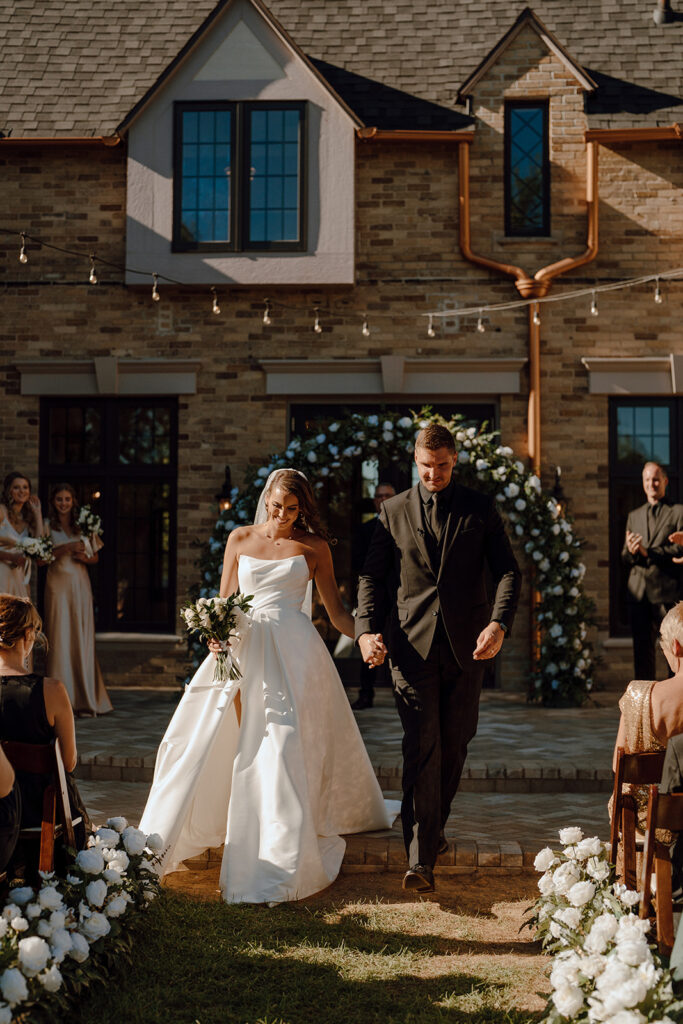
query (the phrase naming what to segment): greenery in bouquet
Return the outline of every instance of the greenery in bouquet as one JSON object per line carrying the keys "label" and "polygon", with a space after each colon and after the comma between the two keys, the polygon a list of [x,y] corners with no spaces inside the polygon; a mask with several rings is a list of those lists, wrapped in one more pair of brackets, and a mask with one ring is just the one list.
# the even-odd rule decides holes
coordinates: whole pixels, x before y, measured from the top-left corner
{"label": "greenery in bouquet", "polygon": [[546,848],[536,856],[535,868],[543,874],[538,883],[541,895],[532,909],[532,917],[529,922],[545,949],[555,954],[550,976],[552,990],[543,1024],[645,1024],[649,1022],[673,1024],[670,1014],[678,1015],[683,1006],[674,1000],[670,972],[663,968],[657,952],[647,941],[650,923],[636,915],[639,894],[614,881],[614,869],[607,857],[608,846],[596,837],[585,838],[580,828],[570,827],[560,831],[561,852]]}
{"label": "greenery in bouquet", "polygon": [[160,881],[155,866],[160,860],[164,845],[159,835],[146,836],[121,817],[113,818],[89,837],[87,847],[77,853],[64,878],[51,873],[41,873],[41,885],[11,888],[0,916],[0,1024],[8,1024],[13,1020],[74,1020],[74,1003],[93,982],[105,980],[107,968],[131,956],[133,927],[137,916],[160,892]]}
{"label": "greenery in bouquet", "polygon": [[230,642],[240,638],[240,629],[244,629],[247,623],[245,617],[250,609],[253,596],[237,593],[227,597],[203,597],[194,603],[182,608],[180,613],[189,631],[196,634],[204,641],[212,640],[223,644],[224,650],[216,655],[216,665],[214,671],[214,681],[223,682],[240,679],[241,673],[230,651]]}
{"label": "greenery in bouquet", "polygon": [[[249,466],[242,488],[232,488],[232,508],[219,514],[208,543],[201,545],[199,561],[200,581],[192,593],[192,598],[209,597],[219,590],[222,556],[230,531],[253,521],[259,496],[271,471],[289,466],[305,473],[318,493],[328,478],[336,482],[329,499],[333,502],[362,460],[376,459],[382,464],[393,463],[411,471],[416,433],[430,422],[443,422],[453,433],[458,450],[457,479],[465,485],[493,493],[515,539],[534,570],[534,586],[541,598],[534,612],[541,640],[540,655],[529,683],[529,698],[547,704],[584,704],[593,687],[594,659],[589,635],[594,607],[584,588],[585,565],[581,561],[582,542],[577,536],[571,516],[559,506],[553,495],[542,487],[540,480],[509,447],[501,445],[498,432],[468,424],[460,414],[446,420],[428,408],[406,415],[391,413],[353,413],[331,422],[319,422],[306,437],[293,437],[283,450],[273,454],[261,465]],[[189,645],[193,668],[199,664],[204,653],[193,637]]]}
{"label": "greenery in bouquet", "polygon": [[101,536],[103,532],[101,517],[92,510],[89,505],[82,505],[79,510],[76,524],[82,534],[86,537]]}
{"label": "greenery in bouquet", "polygon": [[53,552],[54,546],[52,538],[48,536],[43,536],[39,537],[31,537],[21,538],[16,542],[15,551],[22,554],[33,562],[50,563],[54,561],[55,557]]}

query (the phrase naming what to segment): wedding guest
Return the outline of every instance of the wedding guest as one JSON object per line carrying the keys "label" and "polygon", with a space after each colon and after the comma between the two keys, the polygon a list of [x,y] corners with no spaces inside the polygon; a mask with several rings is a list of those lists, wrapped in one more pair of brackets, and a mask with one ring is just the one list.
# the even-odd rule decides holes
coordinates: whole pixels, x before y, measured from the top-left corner
{"label": "wedding guest", "polygon": [[5,477],[0,498],[0,592],[29,597],[29,584],[26,571],[26,557],[14,550],[19,540],[31,537],[41,537],[44,531],[40,502],[37,496],[32,494],[30,480],[19,472],[11,472]]}
{"label": "wedding guest", "polygon": [[[667,745],[661,780],[659,787],[660,793],[680,793],[683,789],[683,733],[670,737]],[[675,904],[680,902],[683,892],[683,833],[678,833],[671,851],[672,873],[672,893]],[[683,930],[679,921],[670,960],[670,967],[674,983],[674,991],[680,997],[683,987]]]}
{"label": "wedding guest", "polygon": [[105,688],[95,651],[95,628],[92,592],[87,566],[98,561],[98,551],[103,545],[99,537],[84,538],[77,524],[79,508],[76,492],[69,483],[59,483],[50,492],[48,530],[54,544],[53,553],[56,559],[48,566],[45,593],[46,632],[49,642],[47,665],[48,675],[62,679],[77,715],[96,715],[111,712],[112,706]]}
{"label": "wedding guest", "polygon": [[[67,775],[67,785],[73,816],[83,815],[84,820],[76,829],[77,846],[82,847],[85,841],[85,811],[72,774],[77,762],[74,716],[66,689],[60,680],[26,671],[24,666],[30,655],[36,635],[42,624],[37,611],[29,599],[0,593],[0,739],[26,743],[45,744],[58,738]],[[38,774],[29,774],[17,771],[16,775],[21,795],[21,827],[36,827],[41,823],[44,789],[49,779]]]}
{"label": "wedding guest", "polygon": [[[637,680],[630,682],[619,702],[621,717],[615,747],[613,768],[616,768],[616,751],[621,746],[629,753],[633,753],[664,750],[669,738],[683,732],[683,600],[667,612],[660,625],[660,645],[672,673],[671,677],[658,681]],[[641,830],[645,830],[648,793],[648,786],[625,785],[625,790],[634,796],[638,807],[638,825]]]}
{"label": "wedding guest", "polygon": [[628,585],[629,609],[633,643],[635,679],[650,680],[655,676],[655,647],[657,630],[665,614],[683,595],[681,591],[682,570],[675,560],[682,552],[669,536],[673,531],[683,531],[683,504],[672,505],[666,496],[668,478],[663,468],[657,462],[647,462],[643,468],[642,479],[646,502],[629,513],[621,561],[629,568]]}

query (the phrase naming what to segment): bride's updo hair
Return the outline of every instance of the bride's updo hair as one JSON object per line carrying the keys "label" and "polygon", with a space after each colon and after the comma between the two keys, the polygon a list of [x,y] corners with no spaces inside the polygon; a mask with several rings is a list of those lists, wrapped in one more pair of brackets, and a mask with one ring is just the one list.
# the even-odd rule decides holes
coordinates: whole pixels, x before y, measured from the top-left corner
{"label": "bride's updo hair", "polygon": [[299,511],[295,526],[303,531],[310,532],[320,537],[329,543],[335,543],[334,539],[322,525],[319,513],[312,488],[306,477],[294,470],[283,469],[275,472],[269,488],[265,496],[267,500],[274,488],[279,487],[286,493],[291,493],[297,498],[299,505]]}
{"label": "bride's updo hair", "polygon": [[0,593],[0,650],[12,649],[17,642],[24,638],[28,630],[33,628],[38,635],[42,626],[42,621],[36,609],[29,598]]}

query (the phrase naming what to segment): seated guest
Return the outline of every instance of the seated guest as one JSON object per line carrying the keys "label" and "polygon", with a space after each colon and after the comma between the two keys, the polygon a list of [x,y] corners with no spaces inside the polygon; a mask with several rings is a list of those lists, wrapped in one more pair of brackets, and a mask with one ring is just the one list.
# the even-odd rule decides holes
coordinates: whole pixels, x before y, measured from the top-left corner
{"label": "seated guest", "polygon": [[[615,747],[613,768],[616,768],[616,749],[622,747],[629,753],[659,751],[665,748],[670,737],[683,732],[683,600],[667,612],[660,625],[660,645],[673,674],[670,678],[659,681],[631,681],[619,702],[621,717]],[[635,797],[638,807],[638,826],[644,830],[648,795],[648,786],[624,787]]]}
{"label": "seated guest", "polygon": [[[24,666],[30,654],[36,635],[42,625],[40,617],[29,599],[0,593],[0,739],[26,743],[45,744],[58,737],[66,771],[72,816],[84,815],[84,809],[72,775],[77,761],[74,716],[66,689],[60,680],[27,672]],[[17,771],[17,780],[21,794],[21,827],[33,827],[41,825],[43,794],[47,779],[37,775]],[[85,823],[76,828],[77,846],[82,847],[85,841]]]}
{"label": "seated guest", "polygon": [[4,871],[12,856],[16,845],[21,825],[21,799],[18,785],[15,778],[15,773],[4,752],[0,746],[0,871]]}
{"label": "seated guest", "polygon": [[[671,736],[667,745],[661,783],[659,787],[660,793],[674,793],[683,791],[683,735]],[[674,902],[679,902],[683,896],[683,833],[679,833],[671,851],[672,871],[672,890]],[[670,962],[670,966],[674,980],[676,993],[680,995],[683,984],[683,930],[679,923]]]}

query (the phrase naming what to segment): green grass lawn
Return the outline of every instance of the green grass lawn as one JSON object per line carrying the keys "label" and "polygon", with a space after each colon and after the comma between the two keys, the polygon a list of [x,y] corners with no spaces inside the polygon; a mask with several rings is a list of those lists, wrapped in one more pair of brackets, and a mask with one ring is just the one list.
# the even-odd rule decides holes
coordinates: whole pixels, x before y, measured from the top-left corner
{"label": "green grass lawn", "polygon": [[[359,898],[348,877],[314,899],[270,909],[262,906],[227,906],[168,890],[148,912],[137,934],[134,962],[80,1004],[79,1019],[84,1024],[303,1024],[414,1024],[505,1024],[526,1024],[539,1019],[546,962],[535,944],[517,935],[523,908],[530,902],[528,893],[493,904],[484,887],[459,908],[458,889],[451,881],[451,895],[440,891],[432,901],[404,900],[397,880],[387,882],[387,876],[373,876],[382,899]],[[507,879],[507,888],[515,889],[515,879]]]}

